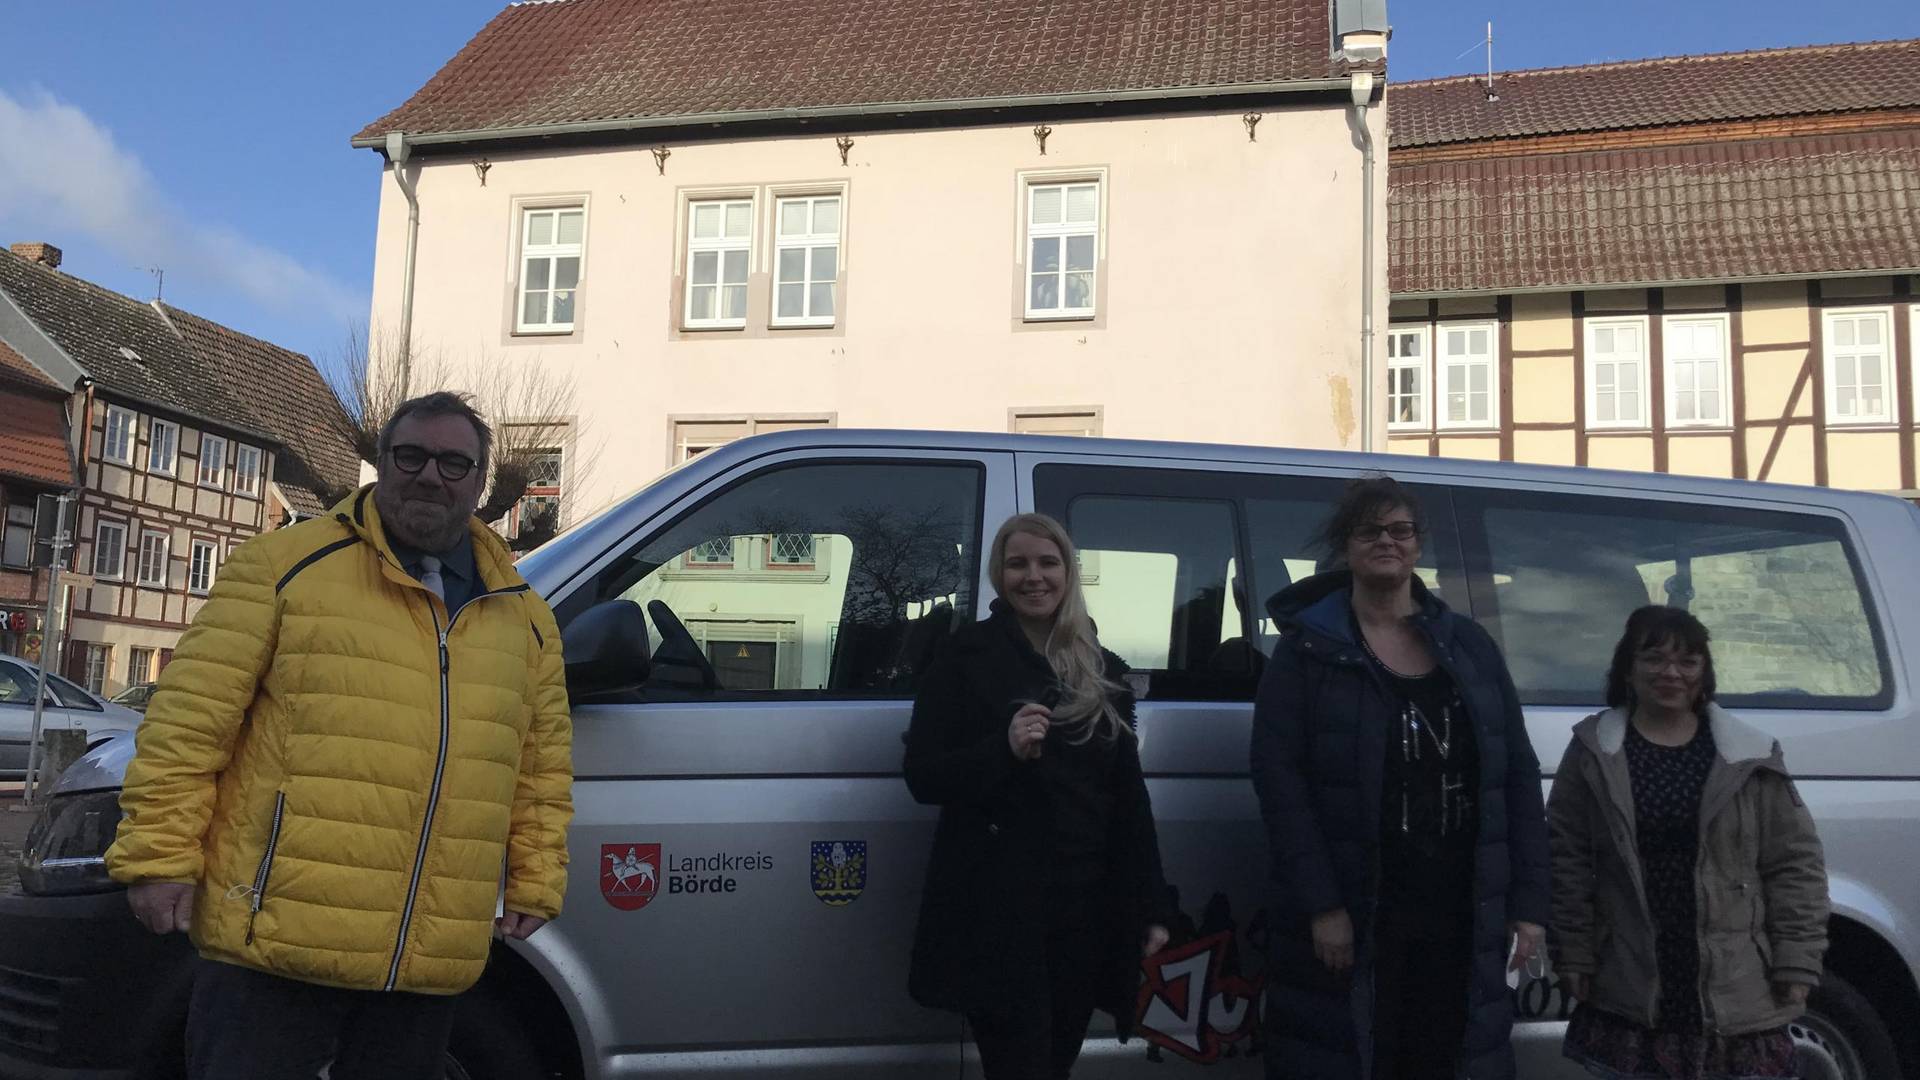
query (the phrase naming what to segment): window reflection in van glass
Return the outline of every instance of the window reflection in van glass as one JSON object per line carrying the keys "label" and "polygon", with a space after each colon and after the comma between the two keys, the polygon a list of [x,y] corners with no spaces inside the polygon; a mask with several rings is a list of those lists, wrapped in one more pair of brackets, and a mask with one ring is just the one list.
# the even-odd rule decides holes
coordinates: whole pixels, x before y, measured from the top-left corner
{"label": "window reflection in van glass", "polygon": [[1539,703],[1600,701],[1611,652],[1630,611],[1657,602],[1688,609],[1705,623],[1712,635],[1719,696],[1786,708],[1801,702],[1865,704],[1882,693],[1881,658],[1839,524],[1814,518],[1641,502],[1569,501],[1499,494],[1484,512],[1490,588],[1498,615],[1485,620],[1500,639],[1522,697]]}
{"label": "window reflection in van glass", "polygon": [[[1236,545],[1233,506],[1227,501],[1146,496],[1084,495],[1071,500],[1065,522],[1081,551],[1084,591],[1103,646],[1120,656],[1136,671],[1154,673],[1149,696],[1216,696],[1230,681],[1249,679],[1252,673],[1237,650],[1245,650],[1244,623],[1230,590],[1245,587],[1234,574]],[[1222,656],[1223,650],[1240,657],[1239,665],[1224,673],[1217,668],[1234,657]]]}
{"label": "window reflection in van glass", "polygon": [[[1249,701],[1278,633],[1265,608],[1275,594],[1333,564],[1314,539],[1347,487],[1347,478],[1248,472],[1044,464],[1034,470],[1036,505],[1066,522],[1081,550],[1088,598],[1104,643],[1136,667],[1151,672],[1150,697]],[[1438,592],[1444,581],[1464,599],[1462,564],[1447,491],[1415,484],[1411,488],[1426,510],[1430,532],[1418,570],[1427,585]]]}
{"label": "window reflection in van glass", "polygon": [[646,543],[602,578],[601,597],[630,599],[646,610],[655,656],[647,696],[670,699],[739,692],[791,696],[832,691],[910,696],[944,638],[973,614],[972,582],[977,579],[981,472],[973,466],[881,463],[824,463],[776,469],[735,484]]}
{"label": "window reflection in van glass", "polygon": [[[1244,503],[1261,593],[1254,605],[1260,616],[1259,649],[1270,656],[1279,630],[1265,610],[1268,600],[1288,587],[1336,566],[1336,559],[1318,541],[1319,533],[1334,510],[1341,489],[1323,486],[1324,499],[1248,497]],[[1435,543],[1435,532],[1450,529],[1445,519],[1425,504],[1431,500],[1444,511],[1444,501],[1416,488],[1416,497],[1422,497],[1429,532],[1422,542],[1422,556],[1414,572],[1434,594],[1452,602],[1452,598],[1443,595],[1439,570],[1441,550],[1451,548],[1451,543]]]}

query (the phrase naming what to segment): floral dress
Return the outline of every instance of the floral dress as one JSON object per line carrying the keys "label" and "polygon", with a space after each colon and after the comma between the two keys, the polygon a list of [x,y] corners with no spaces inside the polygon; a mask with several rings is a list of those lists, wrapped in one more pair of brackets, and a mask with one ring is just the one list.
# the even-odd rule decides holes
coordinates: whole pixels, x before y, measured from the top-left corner
{"label": "floral dress", "polygon": [[1701,723],[1694,738],[1681,747],[1664,747],[1649,741],[1629,722],[1625,747],[1633,799],[1637,841],[1648,905],[1656,927],[1655,948],[1659,979],[1658,1026],[1651,1029],[1581,1002],[1572,1015],[1564,1053],[1606,1080],[1766,1080],[1797,1077],[1792,1041],[1785,1027],[1734,1036],[1707,1033],[1702,1022],[1695,871],[1698,859],[1701,798],[1717,750],[1707,724]]}

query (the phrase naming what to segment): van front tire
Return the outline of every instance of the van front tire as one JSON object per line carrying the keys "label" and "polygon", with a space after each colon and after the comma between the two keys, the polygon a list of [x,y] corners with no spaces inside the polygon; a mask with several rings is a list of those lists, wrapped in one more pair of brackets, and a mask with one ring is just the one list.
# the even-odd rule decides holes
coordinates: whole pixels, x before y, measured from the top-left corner
{"label": "van front tire", "polygon": [[1843,979],[1829,972],[1811,995],[1806,1015],[1788,1026],[1796,1047],[1800,1075],[1806,1080],[1879,1080],[1901,1076],[1894,1044],[1888,1028],[1868,999]]}

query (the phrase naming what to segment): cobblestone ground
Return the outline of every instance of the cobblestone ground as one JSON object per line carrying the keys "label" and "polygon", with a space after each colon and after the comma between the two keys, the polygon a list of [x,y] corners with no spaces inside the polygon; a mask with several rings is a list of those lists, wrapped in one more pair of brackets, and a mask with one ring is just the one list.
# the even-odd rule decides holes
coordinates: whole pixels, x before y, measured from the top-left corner
{"label": "cobblestone ground", "polygon": [[33,814],[20,811],[17,785],[12,785],[17,790],[0,794],[0,892],[13,892],[17,887],[17,864]]}

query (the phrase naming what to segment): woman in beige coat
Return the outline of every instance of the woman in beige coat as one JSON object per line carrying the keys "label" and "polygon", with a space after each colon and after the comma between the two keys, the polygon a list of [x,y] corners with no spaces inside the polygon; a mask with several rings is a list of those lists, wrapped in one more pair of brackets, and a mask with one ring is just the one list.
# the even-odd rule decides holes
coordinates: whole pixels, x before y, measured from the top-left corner
{"label": "woman in beige coat", "polygon": [[1568,993],[1580,1001],[1568,1030],[1564,1053],[1608,1080],[1737,1080],[1797,1076],[1787,1023],[1803,1013],[1808,992],[1818,983],[1826,944],[1827,886],[1820,843],[1775,741],[1717,706],[1709,633],[1696,617],[1676,608],[1645,607],[1632,614],[1614,655],[1606,689],[1609,710],[1577,724],[1549,797],[1553,877],[1552,962]]}

